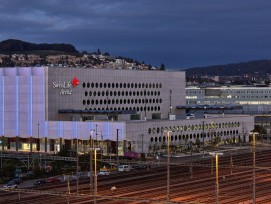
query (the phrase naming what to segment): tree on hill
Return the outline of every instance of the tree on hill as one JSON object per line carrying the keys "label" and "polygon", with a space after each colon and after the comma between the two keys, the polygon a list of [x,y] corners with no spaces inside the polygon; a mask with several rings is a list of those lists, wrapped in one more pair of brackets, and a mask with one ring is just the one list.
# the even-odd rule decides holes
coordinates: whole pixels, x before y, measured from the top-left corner
{"label": "tree on hill", "polygon": [[162,63],[160,66],[160,70],[165,70],[165,65]]}
{"label": "tree on hill", "polygon": [[67,44],[61,43],[63,44],[49,44],[45,43],[41,44],[37,44],[26,42],[19,40],[14,39],[11,39],[7,40],[0,42],[0,52],[3,53],[25,52],[29,51],[42,50],[48,50],[64,52],[73,53],[78,53],[78,52],[73,45]]}

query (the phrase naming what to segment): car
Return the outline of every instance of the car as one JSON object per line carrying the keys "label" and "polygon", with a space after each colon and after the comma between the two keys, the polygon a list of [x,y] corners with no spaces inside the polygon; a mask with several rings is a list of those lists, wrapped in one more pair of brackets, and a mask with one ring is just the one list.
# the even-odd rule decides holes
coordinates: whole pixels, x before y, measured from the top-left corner
{"label": "car", "polygon": [[10,181],[11,182],[12,182],[18,185],[22,184],[23,182],[23,180],[18,178],[16,178]]}
{"label": "car", "polygon": [[132,164],[131,166],[131,170],[140,170],[141,169],[139,164]]}
{"label": "car", "polygon": [[131,170],[131,166],[129,165],[121,165],[118,167],[118,171],[122,172],[125,171],[130,171]]}
{"label": "car", "polygon": [[100,170],[97,175],[110,175],[110,171],[106,170]]}
{"label": "car", "polygon": [[148,165],[146,164],[139,164],[139,168],[142,169],[147,169],[148,167]]}
{"label": "car", "polygon": [[57,183],[62,181],[58,178],[54,177],[50,178],[49,177],[46,181],[46,183]]}
{"label": "car", "polygon": [[34,176],[34,172],[33,171],[29,171],[25,174],[29,177],[33,177]]}
{"label": "car", "polygon": [[188,114],[186,114],[186,119],[196,118],[195,117],[195,115],[190,113]]}
{"label": "car", "polygon": [[18,187],[18,185],[16,183],[12,182],[8,182],[6,186],[5,184],[3,187],[4,188],[14,189]]}
{"label": "car", "polygon": [[44,179],[39,179],[35,181],[34,184],[35,186],[42,185],[46,184],[46,180]]}

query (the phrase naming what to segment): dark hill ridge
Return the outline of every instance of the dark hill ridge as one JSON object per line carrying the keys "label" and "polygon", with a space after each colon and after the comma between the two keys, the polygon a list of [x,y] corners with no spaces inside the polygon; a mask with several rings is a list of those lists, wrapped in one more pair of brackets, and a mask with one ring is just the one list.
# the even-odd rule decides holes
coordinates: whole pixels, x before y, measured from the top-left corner
{"label": "dark hill ridge", "polygon": [[185,70],[186,72],[187,77],[198,76],[207,76],[205,75],[212,76],[240,76],[246,74],[253,74],[257,73],[257,75],[266,76],[266,74],[271,73],[271,60],[254,60],[256,61],[251,61],[232,64],[223,65],[219,65],[204,67],[189,68]]}
{"label": "dark hill ridge", "polygon": [[35,51],[46,50],[62,52],[69,53],[78,53],[78,52],[73,45],[67,44],[49,44],[45,43],[41,44],[36,44],[22,41],[14,39],[10,39],[0,42],[0,53],[4,54],[9,53],[19,53]]}

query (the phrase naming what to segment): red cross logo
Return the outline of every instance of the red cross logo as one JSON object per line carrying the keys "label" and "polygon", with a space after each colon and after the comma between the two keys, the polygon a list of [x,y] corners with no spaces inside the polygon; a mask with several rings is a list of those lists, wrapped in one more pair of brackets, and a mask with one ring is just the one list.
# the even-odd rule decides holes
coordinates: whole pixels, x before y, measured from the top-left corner
{"label": "red cross logo", "polygon": [[72,84],[74,88],[78,85],[79,85],[79,81],[75,76],[72,80]]}

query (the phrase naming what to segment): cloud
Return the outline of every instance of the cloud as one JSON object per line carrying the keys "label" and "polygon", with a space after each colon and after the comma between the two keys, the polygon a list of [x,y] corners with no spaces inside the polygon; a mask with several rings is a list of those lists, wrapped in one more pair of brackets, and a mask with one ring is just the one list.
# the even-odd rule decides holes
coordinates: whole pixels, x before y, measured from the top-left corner
{"label": "cloud", "polygon": [[219,1],[213,0],[173,0],[169,1],[159,0],[138,0],[134,1],[124,0],[48,0],[44,1],[28,0],[14,0],[10,1],[0,0],[0,21],[1,31],[0,40],[15,38],[37,43],[72,43],[78,50],[96,51],[98,48],[113,55],[119,55],[142,59],[146,62],[158,66],[163,62],[168,67],[185,67],[206,65],[210,64],[235,62],[239,60],[268,58],[269,49],[271,42],[269,38],[271,30],[269,19],[271,19],[271,2],[267,0],[258,1],[250,0],[223,0]]}

